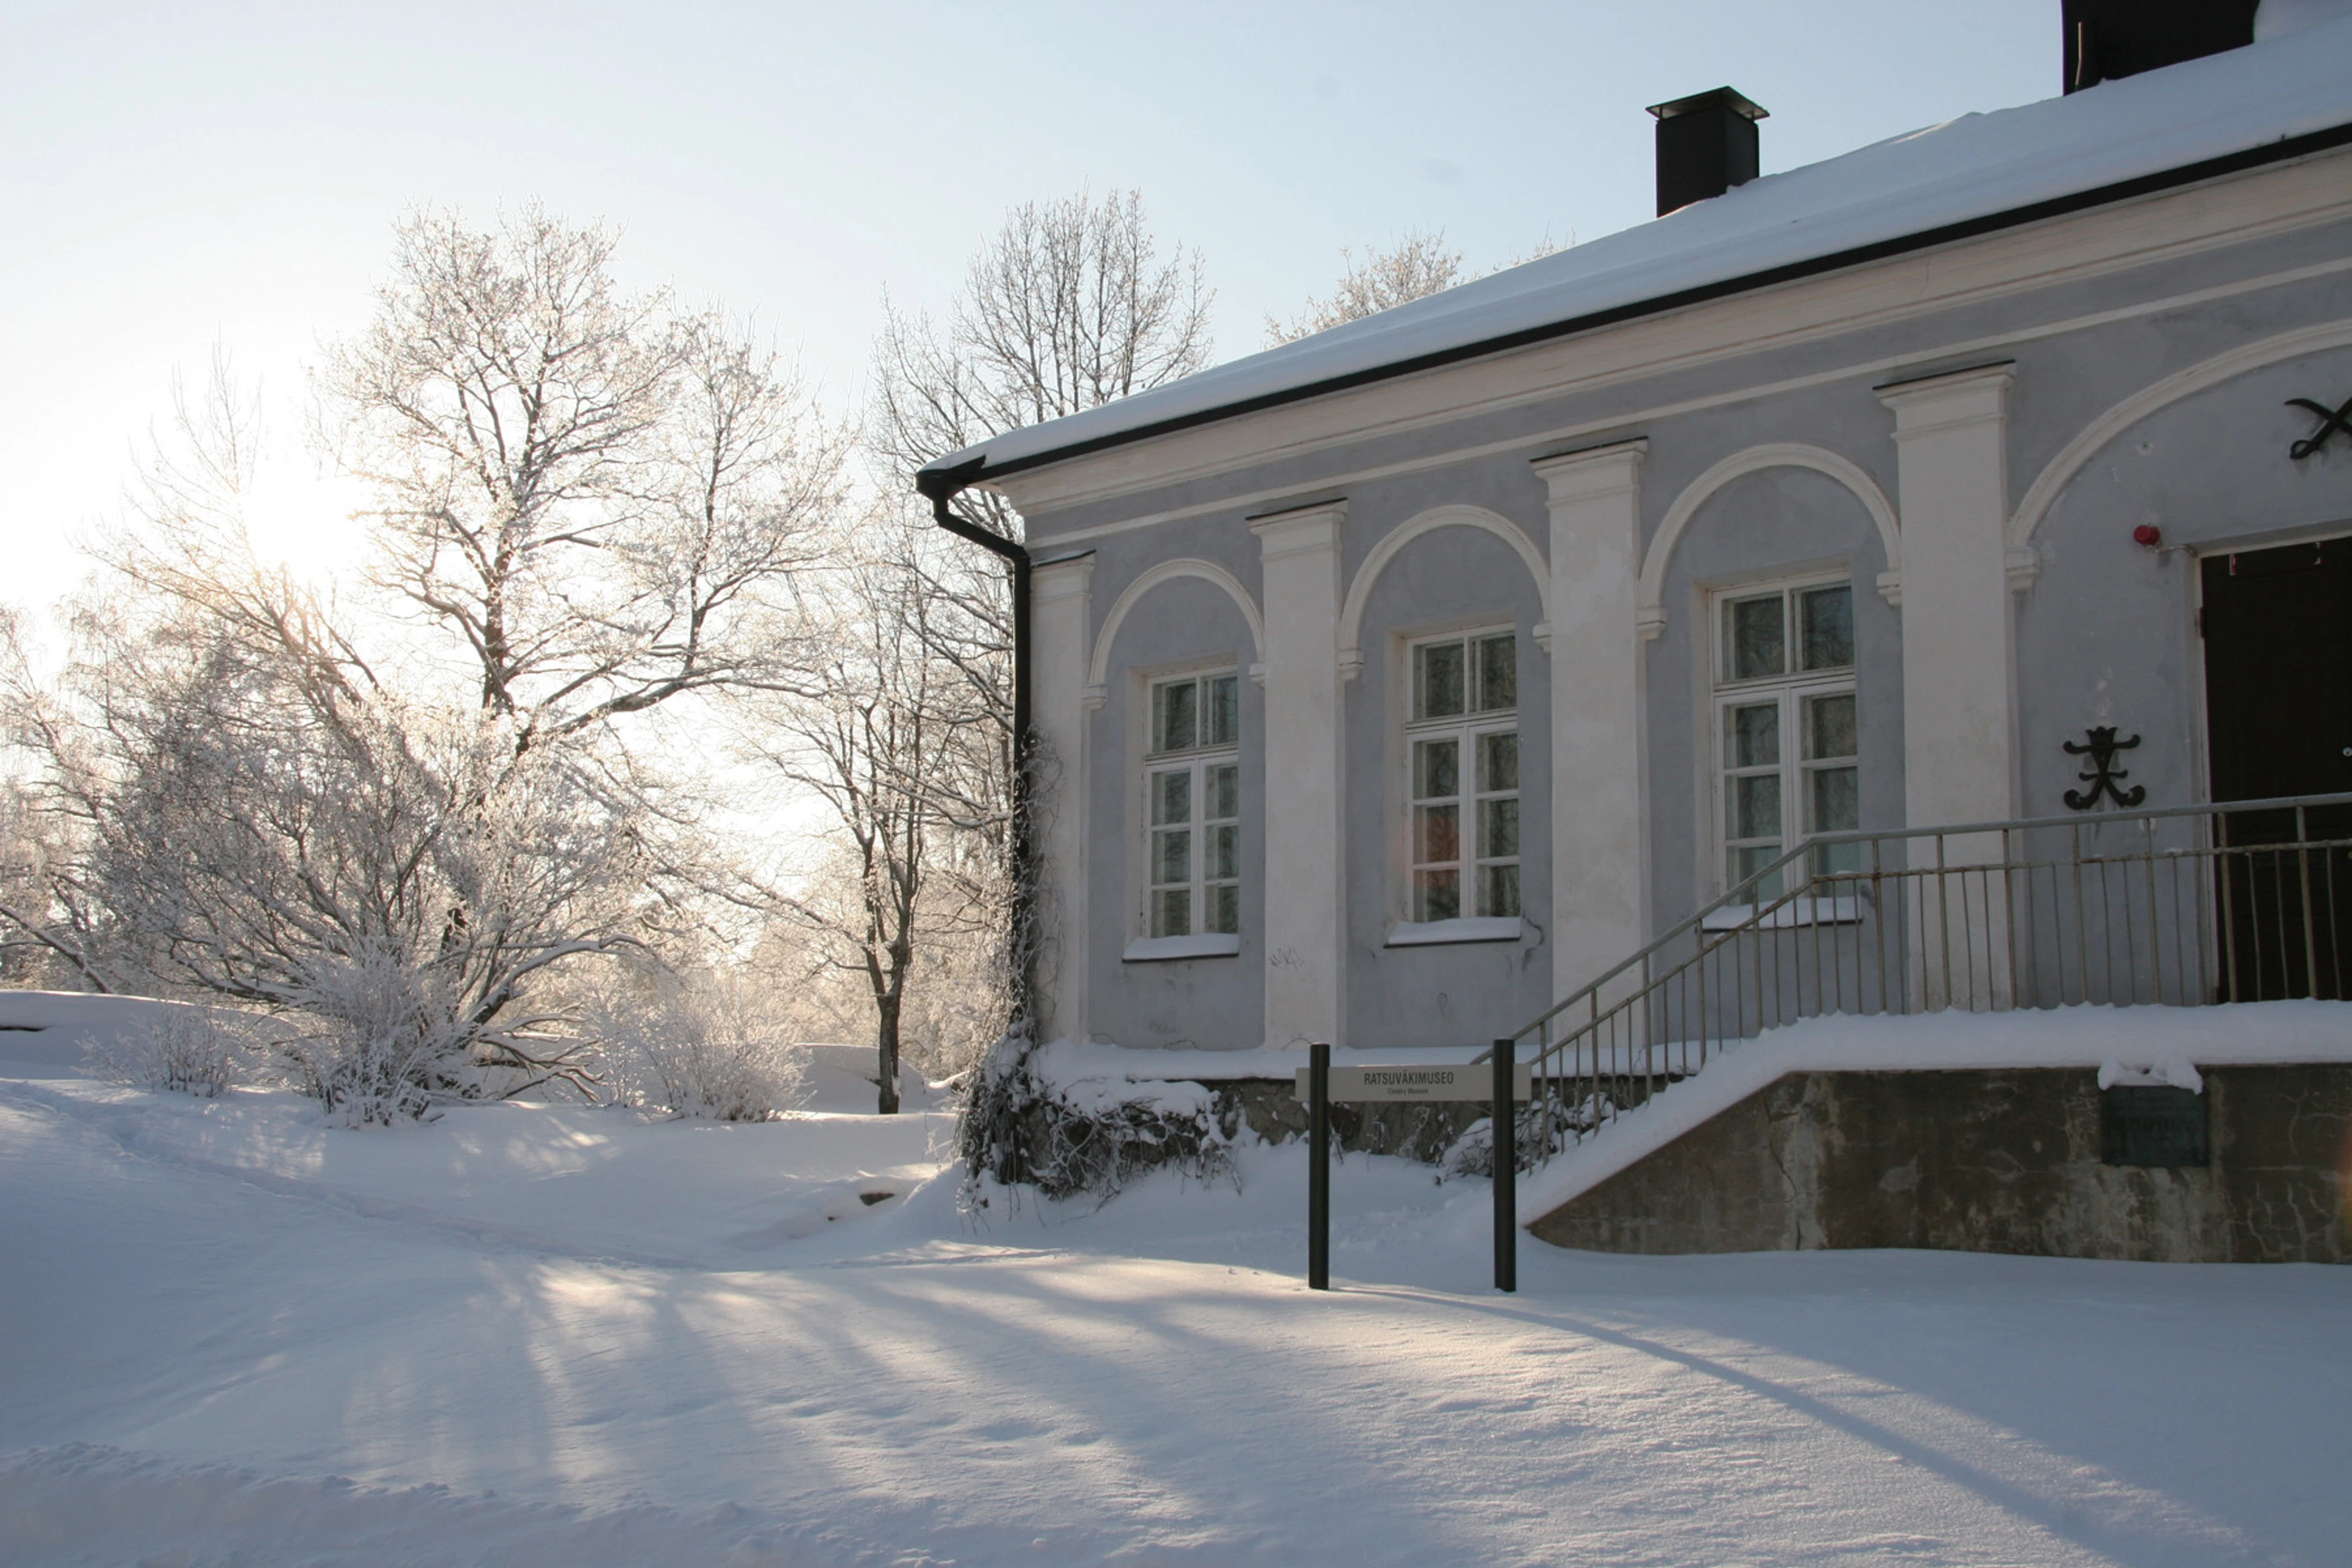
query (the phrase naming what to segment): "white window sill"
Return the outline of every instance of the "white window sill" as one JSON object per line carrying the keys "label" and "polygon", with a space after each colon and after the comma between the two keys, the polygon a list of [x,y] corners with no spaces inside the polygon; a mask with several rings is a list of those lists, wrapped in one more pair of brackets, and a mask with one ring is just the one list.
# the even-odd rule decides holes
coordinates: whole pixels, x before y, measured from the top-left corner
{"label": "white window sill", "polygon": [[1424,922],[1397,921],[1390,928],[1385,945],[1391,947],[1518,941],[1525,931],[1521,917],[1488,917],[1458,919]]}
{"label": "white window sill", "polygon": [[1184,936],[1137,939],[1128,944],[1122,955],[1125,962],[1150,962],[1238,955],[1241,943],[1238,934],[1220,933],[1204,933]]}
{"label": "white window sill", "polygon": [[[1851,896],[1835,898],[1797,898],[1773,910],[1758,923],[1758,929],[1789,929],[1819,925],[1858,923],[1861,919],[1858,898]],[[1710,912],[1702,921],[1702,929],[1711,931],[1731,931],[1748,925],[1756,913],[1754,905],[1733,905]]]}

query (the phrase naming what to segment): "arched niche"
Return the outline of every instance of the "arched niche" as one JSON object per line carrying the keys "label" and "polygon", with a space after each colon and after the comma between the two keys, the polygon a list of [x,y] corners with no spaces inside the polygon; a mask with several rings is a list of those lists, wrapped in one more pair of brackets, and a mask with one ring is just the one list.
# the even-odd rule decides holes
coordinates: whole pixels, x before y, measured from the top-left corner
{"label": "arched niche", "polygon": [[1694,480],[1675,499],[1645,553],[1638,589],[1637,623],[1643,638],[1654,638],[1665,626],[1662,591],[1674,553],[1694,518],[1717,493],[1746,476],[1775,468],[1796,468],[1822,474],[1848,490],[1860,501],[1880,535],[1887,564],[1876,585],[1890,604],[1899,604],[1900,534],[1896,511],[1873,479],[1854,462],[1823,448],[1798,443],[1770,443],[1750,447],[1720,460]]}
{"label": "arched niche", "polygon": [[1430,533],[1447,528],[1470,528],[1491,534],[1509,545],[1528,570],[1548,624],[1537,627],[1538,642],[1546,643],[1549,613],[1549,568],[1543,553],[1525,531],[1496,512],[1472,505],[1450,504],[1422,511],[1379,540],[1352,577],[1337,627],[1342,674],[1350,680],[1361,669],[1360,629],[1367,604],[1383,572],[1412,543]]}
{"label": "arched niche", "polygon": [[1263,616],[1245,586],[1228,569],[1207,560],[1181,558],[1155,564],[1130,582],[1112,605],[1097,635],[1089,668],[1086,699],[1088,708],[1100,708],[1105,700],[1109,663],[1118,633],[1129,613],[1150,591],[1171,581],[1187,578],[1203,579],[1223,590],[1241,611],[1251,637],[1253,659],[1263,660],[1265,636]]}

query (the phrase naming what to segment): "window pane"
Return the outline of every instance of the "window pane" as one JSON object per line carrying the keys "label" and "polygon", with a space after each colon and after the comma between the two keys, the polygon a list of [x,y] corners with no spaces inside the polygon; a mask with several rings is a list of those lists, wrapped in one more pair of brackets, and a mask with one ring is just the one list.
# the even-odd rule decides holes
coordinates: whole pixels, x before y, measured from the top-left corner
{"label": "window pane", "polygon": [[1513,731],[1482,736],[1479,740],[1479,788],[1485,792],[1515,790],[1518,787],[1517,768],[1517,736]]}
{"label": "window pane", "polygon": [[1847,668],[1855,663],[1852,623],[1852,592],[1849,584],[1804,591],[1800,596],[1802,628],[1803,668],[1811,670]]}
{"label": "window pane", "polygon": [[1442,870],[1416,872],[1414,919],[1419,921],[1431,921],[1459,918],[1460,907],[1458,871]]}
{"label": "window pane", "polygon": [[1206,768],[1204,820],[1232,820],[1239,816],[1238,793],[1238,767],[1229,763]]}
{"label": "window pane", "polygon": [[1239,889],[1230,885],[1207,889],[1205,892],[1204,930],[1213,933],[1234,934],[1238,932]]}
{"label": "window pane", "polygon": [[1228,675],[1211,678],[1206,683],[1209,695],[1209,710],[1204,745],[1229,745],[1236,742],[1238,732],[1237,677]]}
{"label": "window pane", "polygon": [[1850,766],[1815,770],[1810,773],[1810,831],[1821,834],[1853,830],[1859,826],[1857,770]]}
{"label": "window pane", "polygon": [[[1782,847],[1776,844],[1735,848],[1731,854],[1731,882],[1734,887],[1779,858]],[[1752,895],[1759,903],[1778,898],[1781,891],[1782,874],[1775,873],[1752,889]]]}
{"label": "window pane", "polygon": [[1192,681],[1167,683],[1154,689],[1153,750],[1163,752],[1188,749],[1196,744],[1198,683]]}
{"label": "window pane", "polygon": [[1185,829],[1161,830],[1155,834],[1154,873],[1152,880],[1157,884],[1189,883],[1191,877],[1191,832]]}
{"label": "window pane", "polygon": [[1459,795],[1458,741],[1448,740],[1416,742],[1414,749],[1414,799],[1447,798]]}
{"label": "window pane", "polygon": [[1736,839],[1779,837],[1781,828],[1780,778],[1777,773],[1736,776],[1730,780],[1730,810],[1727,837]]}
{"label": "window pane", "polygon": [[1189,823],[1192,819],[1190,770],[1179,769],[1154,774],[1152,782],[1153,810],[1152,820],[1155,825]]}
{"label": "window pane", "polygon": [[1725,716],[1727,766],[1733,768],[1776,765],[1780,760],[1778,732],[1779,703],[1774,702],[1727,708]]}
{"label": "window pane", "polygon": [[1459,859],[1459,807],[1452,805],[1441,806],[1423,806],[1416,809],[1415,861],[1423,863],[1450,861]]}
{"label": "window pane", "polygon": [[1173,889],[1155,893],[1153,903],[1153,936],[1183,936],[1192,934],[1190,893],[1188,889]]}
{"label": "window pane", "polygon": [[1478,686],[1478,710],[1492,711],[1512,709],[1516,704],[1516,635],[1502,635],[1481,639],[1477,645],[1479,665]]}
{"label": "window pane", "polygon": [[1478,809],[1479,831],[1479,855],[1483,858],[1516,857],[1519,852],[1518,813],[1519,802],[1514,797],[1480,802]]}
{"label": "window pane", "polygon": [[1415,685],[1418,719],[1454,716],[1465,712],[1465,645],[1459,642],[1420,645],[1415,650],[1416,668]]}
{"label": "window pane", "polygon": [[1726,679],[1739,680],[1780,675],[1785,669],[1783,597],[1777,594],[1769,596],[1727,602],[1725,606]]}
{"label": "window pane", "polygon": [[[1859,873],[1862,868],[1862,845],[1854,842],[1818,847],[1809,856],[1813,875],[1819,878],[1852,877]],[[1823,896],[1853,896],[1859,889],[1850,886],[1841,888],[1834,887],[1823,889]]]}
{"label": "window pane", "polygon": [[1842,758],[1857,755],[1855,695],[1850,693],[1811,698],[1805,701],[1805,755],[1808,760]]}
{"label": "window pane", "polygon": [[1512,917],[1519,914],[1519,867],[1511,865],[1483,868],[1480,877],[1480,914],[1491,917]]}
{"label": "window pane", "polygon": [[1227,825],[1208,829],[1209,861],[1204,873],[1207,879],[1228,880],[1239,877],[1238,826]]}

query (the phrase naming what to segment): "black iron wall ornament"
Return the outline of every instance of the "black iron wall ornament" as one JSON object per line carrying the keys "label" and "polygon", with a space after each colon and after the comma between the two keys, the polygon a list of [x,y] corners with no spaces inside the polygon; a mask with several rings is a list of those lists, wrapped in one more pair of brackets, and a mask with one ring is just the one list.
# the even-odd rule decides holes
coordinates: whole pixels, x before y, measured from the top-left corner
{"label": "black iron wall ornament", "polygon": [[2116,740],[2117,728],[2111,726],[2087,728],[2087,743],[2063,742],[2063,749],[2071,755],[2089,756],[2091,770],[2077,776],[2091,788],[2082,791],[2067,790],[2062,798],[2068,807],[2081,812],[2096,808],[2103,795],[2112,798],[2117,807],[2136,807],[2147,798],[2146,785],[2135,785],[2126,792],[2117,782],[2129,777],[2128,772],[2116,765],[2116,752],[2138,747],[2143,737],[2137,734],[2126,740]]}
{"label": "black iron wall ornament", "polygon": [[2332,410],[2324,405],[2310,399],[2296,398],[2288,400],[2286,405],[2303,409],[2317,416],[2321,423],[2310,437],[2294,442],[2290,447],[2290,458],[2298,461],[2324,450],[2330,438],[2340,430],[2352,437],[2352,398],[2347,398],[2343,405]]}

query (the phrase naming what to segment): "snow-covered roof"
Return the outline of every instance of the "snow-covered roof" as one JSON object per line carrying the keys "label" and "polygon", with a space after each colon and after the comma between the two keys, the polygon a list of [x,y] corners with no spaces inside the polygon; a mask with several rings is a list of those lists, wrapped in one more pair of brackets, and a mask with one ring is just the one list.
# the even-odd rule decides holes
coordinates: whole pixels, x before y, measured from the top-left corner
{"label": "snow-covered roof", "polygon": [[2126,195],[2298,149],[2284,144],[2352,129],[2352,17],[2041,102],[1956,119],[1792,171],[1769,175],[1652,222],[1084,413],[1002,435],[929,465],[967,479],[1023,468],[1172,429],[1525,343],[1832,266]]}

